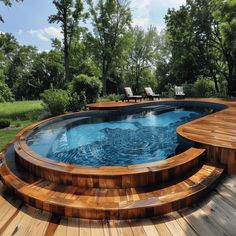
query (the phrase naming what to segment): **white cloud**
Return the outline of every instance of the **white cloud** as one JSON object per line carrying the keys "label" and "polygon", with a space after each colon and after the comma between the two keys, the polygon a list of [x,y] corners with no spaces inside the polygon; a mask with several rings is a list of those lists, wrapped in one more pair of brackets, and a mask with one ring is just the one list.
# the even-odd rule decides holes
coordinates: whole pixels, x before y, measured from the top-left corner
{"label": "white cloud", "polygon": [[23,34],[23,30],[21,29],[19,29],[17,33],[18,35],[22,35]]}
{"label": "white cloud", "polygon": [[[163,19],[166,13],[168,8],[173,8],[177,9],[182,5],[186,4],[186,0],[141,0],[143,1],[137,0],[132,0],[131,3],[131,7],[133,15],[133,25],[137,25],[146,28],[150,26],[151,25],[155,26],[159,29],[157,30],[162,30],[165,26],[164,21]],[[156,13],[154,17],[153,12],[156,8]],[[159,22],[156,22],[157,17],[159,20]],[[154,23],[154,19],[155,17],[155,21]]]}
{"label": "white cloud", "polygon": [[34,30],[32,29],[27,31],[27,33],[35,36],[41,40],[44,41],[50,41],[51,38],[56,38],[60,40],[62,40],[63,36],[60,29],[55,27],[50,26],[52,27],[47,27],[42,29]]}
{"label": "white cloud", "polygon": [[149,11],[152,0],[141,0],[143,1],[137,0],[132,0],[131,3],[131,8],[133,12],[134,16],[133,20],[133,24],[136,25],[144,27],[149,24]]}
{"label": "white cloud", "polygon": [[185,4],[186,2],[186,0],[153,0],[154,3],[154,1],[156,2],[160,5],[170,8],[178,8],[180,6]]}

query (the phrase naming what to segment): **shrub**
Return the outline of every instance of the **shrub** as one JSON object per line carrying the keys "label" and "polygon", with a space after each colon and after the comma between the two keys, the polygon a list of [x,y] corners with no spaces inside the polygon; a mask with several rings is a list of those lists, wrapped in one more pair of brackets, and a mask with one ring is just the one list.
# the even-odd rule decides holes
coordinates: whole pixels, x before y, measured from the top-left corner
{"label": "shrub", "polygon": [[0,129],[2,129],[10,126],[10,120],[8,119],[0,119]]}
{"label": "shrub", "polygon": [[214,82],[209,79],[203,78],[199,78],[194,84],[192,90],[194,96],[197,97],[210,97],[214,95],[215,93],[215,89]]}
{"label": "shrub", "polygon": [[45,90],[41,95],[45,108],[54,116],[58,115],[63,114],[65,113],[69,104],[69,97],[67,91],[66,91],[59,89],[48,89],[50,90]]}
{"label": "shrub", "polygon": [[123,95],[115,94],[110,94],[106,96],[100,98],[99,101],[114,101],[121,100],[123,97]]}
{"label": "shrub", "polygon": [[192,83],[188,83],[184,82],[186,83],[182,84],[184,91],[186,97],[193,97],[194,96],[193,91],[193,84]]}
{"label": "shrub", "polygon": [[0,81],[0,102],[12,102],[14,101],[13,94],[10,89],[4,82]]}
{"label": "shrub", "polygon": [[99,93],[101,93],[102,85],[101,81],[98,78],[94,77],[90,77],[82,74],[78,76],[75,76],[69,86],[69,91],[70,89],[71,94],[78,93],[76,94],[81,95],[81,92],[85,91],[86,101],[86,102],[90,103],[94,102],[98,99],[99,95]]}
{"label": "shrub", "polygon": [[71,93],[69,90],[69,101],[68,110],[71,111],[75,112],[81,110],[86,104],[86,99],[85,92],[83,91],[79,94],[75,93],[77,92]]}

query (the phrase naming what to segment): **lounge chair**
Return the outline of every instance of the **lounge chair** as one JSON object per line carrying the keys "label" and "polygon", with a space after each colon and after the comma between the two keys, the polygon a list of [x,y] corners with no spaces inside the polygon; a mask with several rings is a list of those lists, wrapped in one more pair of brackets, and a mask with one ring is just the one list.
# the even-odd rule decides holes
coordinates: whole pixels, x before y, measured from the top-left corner
{"label": "lounge chair", "polygon": [[146,95],[145,97],[151,99],[149,100],[154,100],[154,98],[156,98],[160,99],[160,94],[155,94],[152,89],[151,87],[146,87],[144,88]]}
{"label": "lounge chair", "polygon": [[184,98],[185,96],[185,92],[184,94],[183,87],[181,86],[175,86],[175,98]]}
{"label": "lounge chair", "polygon": [[125,97],[124,97],[123,101],[128,100],[126,101],[135,100],[135,103],[138,99],[139,100],[141,101],[143,97],[139,95],[133,95],[132,89],[129,87],[125,87],[124,89],[125,93]]}

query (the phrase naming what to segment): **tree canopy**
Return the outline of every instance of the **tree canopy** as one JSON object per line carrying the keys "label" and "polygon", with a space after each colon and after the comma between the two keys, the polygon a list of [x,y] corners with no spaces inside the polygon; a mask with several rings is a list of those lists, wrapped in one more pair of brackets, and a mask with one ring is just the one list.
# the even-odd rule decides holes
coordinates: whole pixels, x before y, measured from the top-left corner
{"label": "tree canopy", "polygon": [[[14,99],[38,99],[43,91],[57,91],[66,90],[69,94],[71,90],[71,84],[75,84],[76,78],[83,78],[84,83],[79,83],[78,92],[69,95],[68,99],[72,99],[69,104],[73,103],[73,107],[77,107],[77,96],[86,101],[86,89],[80,84],[86,84],[90,88],[96,88],[93,83],[98,81],[102,81],[102,92],[99,96],[115,93],[121,93],[123,86],[131,86],[138,93],[142,93],[145,86],[150,86],[157,92],[171,95],[174,85],[184,85],[187,96],[214,96],[227,97],[236,96],[236,0],[230,0],[187,0],[185,4],[178,9],[169,9],[165,16],[166,28],[160,32],[152,25],[146,29],[132,24],[132,13],[128,0],[99,0],[95,3],[91,0],[53,0],[56,12],[48,18],[49,23],[59,24],[64,40],[52,39],[52,49],[48,52],[40,52],[36,47],[20,45],[12,34],[0,32],[0,102]],[[12,3],[21,1],[0,0],[3,4],[10,7]],[[87,101],[94,101],[87,93]]]}

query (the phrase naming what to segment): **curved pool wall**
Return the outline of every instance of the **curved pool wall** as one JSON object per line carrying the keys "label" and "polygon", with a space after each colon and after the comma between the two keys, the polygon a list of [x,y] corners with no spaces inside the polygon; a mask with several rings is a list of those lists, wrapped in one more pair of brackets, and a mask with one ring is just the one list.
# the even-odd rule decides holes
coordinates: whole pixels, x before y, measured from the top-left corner
{"label": "curved pool wall", "polygon": [[[86,118],[95,117],[99,120],[99,118],[101,118],[101,122],[104,117],[105,116],[123,114],[128,114],[140,111],[140,108],[145,107],[147,108],[148,106],[153,107],[156,105],[167,105],[179,107],[191,107],[208,108],[216,110],[221,110],[227,107],[224,105],[213,103],[200,102],[190,101],[167,101],[163,102],[159,102],[155,103],[156,102],[141,104],[137,104],[130,106],[125,107],[119,110],[111,111],[92,111],[72,114],[56,117],[48,121],[42,123],[35,127],[30,131],[26,134],[26,141],[30,135],[36,131],[51,124],[63,122],[64,123],[68,121],[69,124],[73,119],[78,120],[78,118],[82,118],[82,119]],[[185,150],[191,147],[195,146],[195,143],[186,139],[181,137],[178,134],[178,141],[181,146],[183,150]],[[138,163],[133,163],[135,164],[140,164]],[[56,162],[58,161],[57,159]]]}
{"label": "curved pool wall", "polygon": [[29,129],[26,134],[24,134],[26,138],[36,130],[51,124],[57,122],[65,121],[77,117],[75,118],[82,117],[102,117],[105,115],[115,114],[113,115],[124,113],[128,114],[134,112],[139,111],[141,107],[160,105],[166,105],[180,107],[191,107],[208,108],[213,109],[216,111],[225,109],[227,106],[222,104],[205,102],[193,101],[186,101],[182,100],[180,101],[161,101],[149,103],[134,104],[117,109],[111,110],[96,110],[81,112],[72,113],[59,116],[48,119],[41,122],[32,126],[32,129]]}

